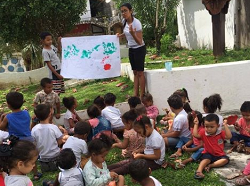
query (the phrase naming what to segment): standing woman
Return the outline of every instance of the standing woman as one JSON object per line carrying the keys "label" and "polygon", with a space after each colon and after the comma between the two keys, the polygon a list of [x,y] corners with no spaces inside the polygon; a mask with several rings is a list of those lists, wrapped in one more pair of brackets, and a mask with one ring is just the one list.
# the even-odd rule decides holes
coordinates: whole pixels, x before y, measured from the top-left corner
{"label": "standing woman", "polygon": [[[133,16],[133,12],[131,4],[127,3],[123,3],[120,7],[121,12],[124,19],[123,22],[123,33],[121,34],[117,33],[118,38],[119,37],[123,37],[125,36],[128,42],[129,50],[129,58],[130,62],[134,75],[134,96],[138,96],[142,97],[145,92],[145,85],[144,66],[146,51],[146,49],[144,41],[143,42],[142,27],[141,22]],[[140,95],[139,92],[139,88],[140,90]]]}

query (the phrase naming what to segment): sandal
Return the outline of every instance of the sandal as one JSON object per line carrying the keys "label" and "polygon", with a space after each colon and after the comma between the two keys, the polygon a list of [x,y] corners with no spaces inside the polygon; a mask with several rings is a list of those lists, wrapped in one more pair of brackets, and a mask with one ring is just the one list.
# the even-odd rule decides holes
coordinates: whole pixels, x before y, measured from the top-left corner
{"label": "sandal", "polygon": [[169,163],[165,161],[166,162],[162,162],[164,163],[160,166],[165,169],[166,168],[168,167]]}
{"label": "sandal", "polygon": [[49,186],[54,184],[54,182],[52,181],[43,181],[42,186]]}
{"label": "sandal", "polygon": [[174,153],[175,154],[173,154],[168,158],[174,160],[178,158],[180,156],[178,155]]}
{"label": "sandal", "polygon": [[176,169],[181,169],[185,168],[185,164],[184,164],[180,162],[181,163],[177,163],[176,165]]}
{"label": "sandal", "polygon": [[211,167],[207,166],[203,169],[208,173],[209,173],[210,169],[210,168]]}
{"label": "sandal", "polygon": [[242,175],[242,173],[238,172],[234,172],[226,176],[226,179],[231,180],[238,177]]}
{"label": "sandal", "polygon": [[199,179],[200,180],[204,179],[205,176],[204,175],[202,172],[197,172],[196,170],[194,177],[195,179]]}
{"label": "sandal", "polygon": [[33,175],[33,179],[34,181],[38,181],[42,176],[42,173],[38,173]]}
{"label": "sandal", "polygon": [[250,184],[250,180],[248,179],[246,178],[248,177],[241,177],[243,178],[239,178],[235,180],[235,184],[240,186],[249,185]]}

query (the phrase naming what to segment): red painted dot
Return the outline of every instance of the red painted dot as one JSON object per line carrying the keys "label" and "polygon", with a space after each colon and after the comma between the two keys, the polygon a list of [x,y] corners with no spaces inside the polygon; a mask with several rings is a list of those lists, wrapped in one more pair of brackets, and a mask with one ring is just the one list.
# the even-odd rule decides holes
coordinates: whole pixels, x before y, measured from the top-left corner
{"label": "red painted dot", "polygon": [[104,70],[110,70],[111,69],[111,65],[109,64],[105,64],[104,66]]}

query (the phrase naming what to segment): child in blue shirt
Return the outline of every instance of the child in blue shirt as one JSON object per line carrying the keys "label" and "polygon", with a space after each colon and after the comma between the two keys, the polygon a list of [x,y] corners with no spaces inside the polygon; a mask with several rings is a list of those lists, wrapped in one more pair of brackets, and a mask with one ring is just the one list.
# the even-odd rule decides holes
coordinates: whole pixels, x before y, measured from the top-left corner
{"label": "child in blue shirt", "polygon": [[18,137],[22,140],[34,141],[33,137],[31,136],[30,125],[30,116],[27,110],[21,110],[21,108],[24,102],[24,99],[22,94],[18,92],[11,92],[6,95],[6,99],[8,106],[8,107],[12,112],[8,114],[3,114],[1,117],[0,130],[4,130],[9,132],[9,135],[14,135]]}

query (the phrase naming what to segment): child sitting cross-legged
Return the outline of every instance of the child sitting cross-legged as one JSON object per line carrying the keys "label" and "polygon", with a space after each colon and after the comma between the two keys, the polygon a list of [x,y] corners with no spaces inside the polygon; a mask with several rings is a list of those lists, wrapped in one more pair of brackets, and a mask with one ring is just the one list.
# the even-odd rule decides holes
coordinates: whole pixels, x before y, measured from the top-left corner
{"label": "child sitting cross-legged", "polygon": [[60,186],[58,185],[64,186],[68,185],[81,186],[85,186],[82,171],[82,169],[78,168],[76,158],[73,151],[69,148],[66,148],[62,150],[61,151],[57,159],[57,164],[59,168],[61,171],[57,176],[55,180],[55,182],[49,181],[45,181],[43,182],[43,186]]}
{"label": "child sitting cross-legged", "polygon": [[112,145],[111,139],[107,136],[105,134],[101,134],[99,138],[94,139],[89,143],[88,148],[90,159],[85,165],[83,170],[83,174],[86,186],[105,186],[110,184],[110,182],[115,181],[117,186],[124,186],[124,177],[114,172],[110,172],[107,167],[107,165],[105,161],[105,158],[109,151]]}
{"label": "child sitting cross-legged", "polygon": [[[192,135],[191,138],[191,139],[183,137],[181,137],[176,147],[178,149],[176,153],[170,156],[170,158],[173,158],[182,156],[182,151],[187,152],[194,153],[187,159],[183,160],[180,162],[176,164],[176,168],[184,168],[186,164],[190,162],[199,160],[200,156],[201,157],[203,149],[203,142],[199,139],[195,137]],[[197,116],[198,122],[198,133],[203,127],[203,118],[201,113],[197,111],[192,111],[192,112],[188,114],[189,127],[191,131],[191,132],[193,135],[194,120]]]}
{"label": "child sitting cross-legged", "polygon": [[60,148],[58,147],[62,145],[62,138],[63,136],[61,132],[57,126],[53,124],[50,124],[51,118],[53,115],[53,110],[50,105],[45,104],[41,104],[36,106],[34,112],[36,116],[40,121],[40,123],[33,127],[31,133],[35,140],[37,148],[39,152],[39,161],[41,165],[41,168],[42,172],[55,171],[57,170],[56,162],[57,156],[58,156],[60,152]]}
{"label": "child sitting cross-legged", "polygon": [[232,137],[230,141],[232,144],[233,142],[233,147],[227,152],[229,153],[239,145],[239,141],[244,140],[244,142],[245,146],[250,147],[250,101],[245,101],[241,106],[240,110],[242,115],[242,119],[241,117],[238,122],[236,122],[234,126],[235,128],[239,133],[236,132],[232,132]]}
{"label": "child sitting cross-legged", "polygon": [[204,168],[207,172],[212,168],[225,166],[229,161],[229,157],[225,155],[224,148],[224,141],[225,139],[229,139],[232,137],[231,132],[228,127],[227,123],[225,120],[224,125],[225,131],[223,131],[219,130],[220,125],[219,124],[219,117],[215,114],[209,114],[205,117],[204,122],[204,129],[201,129],[198,133],[199,123],[197,117],[194,121],[194,128],[193,133],[194,137],[199,138],[203,141],[204,147],[204,149],[202,153],[201,161],[198,168],[195,173],[194,178],[197,179],[202,179],[206,176],[203,173]]}
{"label": "child sitting cross-legged", "polygon": [[77,108],[77,100],[72,96],[68,97],[64,97],[63,99],[63,103],[67,110],[64,116],[64,126],[68,133],[69,134],[74,134],[74,128],[76,123],[82,119],[78,116],[78,115],[75,109]]}
{"label": "child sitting cross-legged", "polygon": [[125,157],[132,158],[134,153],[138,153],[143,152],[143,151],[145,147],[145,138],[137,134],[133,128],[133,124],[135,119],[137,118],[137,114],[135,110],[133,109],[130,110],[122,115],[122,120],[125,125],[125,129],[123,137],[124,137],[123,141],[119,143],[115,143],[111,146],[114,148],[114,147],[123,149],[122,152],[122,156]]}
{"label": "child sitting cross-legged", "polygon": [[88,152],[87,145],[86,140],[87,142],[87,138],[91,130],[91,127],[89,123],[87,122],[80,121],[76,123],[74,130],[74,136],[70,136],[67,140],[63,146],[63,149],[67,148],[71,148],[73,151],[75,155],[77,164],[76,165],[80,168],[82,155],[87,156]]}
{"label": "child sitting cross-legged", "polygon": [[150,177],[151,171],[151,170],[148,165],[147,161],[144,159],[138,159],[134,161],[129,165],[129,173],[133,180],[137,182],[142,186],[162,186],[162,185],[158,180],[151,176]]}

